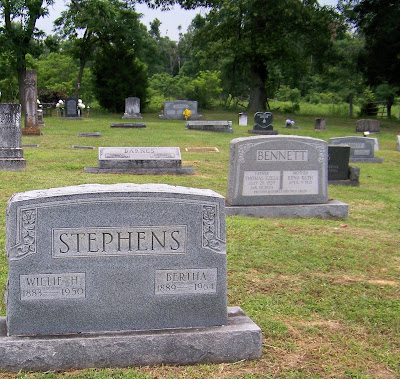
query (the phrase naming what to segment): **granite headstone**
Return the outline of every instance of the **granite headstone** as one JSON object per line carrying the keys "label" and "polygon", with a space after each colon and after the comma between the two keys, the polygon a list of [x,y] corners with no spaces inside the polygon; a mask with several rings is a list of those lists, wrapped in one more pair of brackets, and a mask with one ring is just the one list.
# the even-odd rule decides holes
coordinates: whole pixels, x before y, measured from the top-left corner
{"label": "granite headstone", "polygon": [[400,135],[397,135],[397,150],[400,151]]}
{"label": "granite headstone", "polygon": [[326,119],[324,118],[316,118],[315,120],[314,129],[317,131],[325,131],[326,129]]}
{"label": "granite headstone", "polygon": [[356,122],[356,132],[365,132],[376,133],[380,133],[380,123],[378,120],[372,119],[361,119]]}
{"label": "granite headstone", "polygon": [[69,98],[65,100],[65,118],[70,119],[82,119],[78,111],[78,99],[76,98]]}
{"label": "granite headstone", "polygon": [[135,365],[208,363],[257,358],[261,356],[262,342],[261,330],[237,307],[227,307],[226,272],[226,255],[224,197],[212,191],[156,184],[140,185],[125,183],[110,185],[95,184],[26,192],[13,195],[7,205],[6,228],[6,250],[9,267],[6,294],[6,318],[0,318],[0,370],[14,371],[27,370],[59,370],[95,367],[123,367]]}
{"label": "granite headstone", "polygon": [[26,166],[26,162],[23,156],[23,150],[21,147],[21,105],[19,104],[0,103],[0,170],[9,171],[18,171],[25,170]]}
{"label": "granite headstone", "polygon": [[239,121],[239,126],[247,126],[248,124],[248,115],[245,113],[241,112],[240,114],[239,112],[238,123]]}
{"label": "granite headstone", "polygon": [[90,173],[127,173],[155,175],[172,174],[194,174],[194,168],[187,166],[182,166],[182,161],[179,147],[99,147],[98,156],[98,167],[85,167],[84,171]]}
{"label": "granite headstone", "polygon": [[129,97],[125,99],[125,112],[123,117],[121,118],[126,119],[140,119],[142,118],[141,114],[140,103],[140,99],[136,97]]}
{"label": "granite headstone", "polygon": [[344,137],[337,137],[329,139],[329,145],[346,145],[350,146],[350,162],[380,163],[382,163],[383,159],[374,156],[374,151],[375,141],[373,138],[365,137],[349,136]]}
{"label": "granite headstone", "polygon": [[253,134],[270,135],[274,135],[278,134],[278,132],[273,130],[273,124],[272,126],[273,118],[273,114],[270,112],[256,112],[254,115],[254,121],[255,123],[252,130],[247,131]]}
{"label": "granite headstone", "polygon": [[226,208],[227,214],[232,215],[236,214],[260,217],[321,217],[325,218],[338,217],[348,217],[348,205],[328,198],[327,186],[328,182],[328,150],[326,141],[309,137],[289,136],[259,136],[257,137],[238,138],[231,141],[227,194],[226,198],[228,206]]}
{"label": "granite headstone", "polygon": [[188,130],[197,130],[228,133],[233,133],[234,131],[232,127],[232,121],[186,121],[185,124],[185,129]]}
{"label": "granite headstone", "polygon": [[166,101],[164,104],[164,109],[163,114],[158,117],[165,119],[181,119],[181,120],[185,119],[183,112],[187,109],[191,111],[190,120],[202,119],[202,115],[198,113],[198,101],[180,100],[176,100],[174,101]]}
{"label": "granite headstone", "polygon": [[349,177],[349,169],[350,147],[348,146],[328,146],[328,180],[347,180]]}

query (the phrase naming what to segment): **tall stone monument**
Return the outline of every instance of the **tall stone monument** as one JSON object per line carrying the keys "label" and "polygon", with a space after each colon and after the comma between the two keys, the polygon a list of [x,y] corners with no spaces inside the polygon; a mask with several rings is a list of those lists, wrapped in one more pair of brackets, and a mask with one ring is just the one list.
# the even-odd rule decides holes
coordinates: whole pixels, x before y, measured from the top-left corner
{"label": "tall stone monument", "polygon": [[21,147],[21,104],[14,104],[0,103],[0,170],[9,171],[20,171],[25,170],[26,162],[23,156],[23,150]]}
{"label": "tall stone monument", "polygon": [[38,121],[37,104],[37,75],[36,71],[32,70],[28,70],[26,73],[25,81],[25,125],[22,131],[22,135],[41,135],[41,132]]}

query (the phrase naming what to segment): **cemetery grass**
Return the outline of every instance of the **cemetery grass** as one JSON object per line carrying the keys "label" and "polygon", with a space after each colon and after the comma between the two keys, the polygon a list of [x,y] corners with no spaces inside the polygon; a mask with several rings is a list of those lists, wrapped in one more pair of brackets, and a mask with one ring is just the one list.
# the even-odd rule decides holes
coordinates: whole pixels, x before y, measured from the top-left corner
{"label": "cemetery grass", "polygon": [[[235,216],[227,218],[228,299],[230,306],[240,306],[263,331],[263,356],[257,361],[183,367],[170,366],[117,369],[96,369],[51,373],[0,373],[3,378],[174,378],[223,377],[252,378],[275,377],[307,378],[330,377],[393,378],[400,376],[400,251],[399,247],[400,217],[400,152],[396,151],[396,136],[400,131],[399,123],[382,119],[379,140],[380,150],[374,155],[384,158],[383,164],[355,164],[361,168],[360,187],[329,186],[329,197],[349,204],[349,218],[333,220],[307,219],[260,219]],[[24,148],[27,167],[25,172],[0,172],[1,201],[0,238],[0,315],[5,316],[4,295],[7,277],[7,266],[5,254],[5,205],[13,193],[36,189],[91,183],[161,183],[211,189],[221,194],[226,195],[229,155],[229,141],[234,138],[249,136],[247,131],[253,127],[238,126],[236,113],[213,112],[204,114],[206,120],[233,120],[234,134],[184,130],[184,121],[158,120],[157,115],[144,114],[145,129],[110,129],[110,123],[121,122],[121,116],[99,113],[81,121],[60,120],[55,117],[46,118],[41,137],[23,137],[22,144],[40,144],[39,148]],[[83,172],[83,166],[97,166],[97,150],[72,149],[72,145],[98,146],[180,146],[184,166],[193,166],[197,172],[192,176],[156,176],[87,174]],[[355,119],[328,117],[326,132],[314,132],[314,116],[283,115],[275,114],[274,127],[281,134],[292,134],[320,138],[327,141],[332,137],[355,135]],[[217,147],[220,152],[186,152],[185,147]],[[298,130],[283,129],[287,117],[295,119]],[[77,137],[77,133],[100,131],[103,137]]]}

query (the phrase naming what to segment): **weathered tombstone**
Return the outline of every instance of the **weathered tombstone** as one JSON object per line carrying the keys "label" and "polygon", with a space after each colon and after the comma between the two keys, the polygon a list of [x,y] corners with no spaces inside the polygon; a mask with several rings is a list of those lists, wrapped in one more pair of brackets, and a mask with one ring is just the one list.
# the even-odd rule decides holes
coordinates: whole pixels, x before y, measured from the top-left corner
{"label": "weathered tombstone", "polygon": [[245,113],[241,112],[240,114],[239,112],[239,118],[238,123],[239,121],[239,126],[247,126],[248,124],[248,115]]}
{"label": "weathered tombstone", "polygon": [[146,123],[142,122],[133,122],[129,123],[115,123],[111,124],[111,128],[118,128],[133,129],[142,128],[146,128]]}
{"label": "weathered tombstone", "polygon": [[202,115],[198,113],[198,101],[178,100],[173,101],[166,101],[164,104],[164,109],[163,114],[158,117],[165,119],[185,119],[183,113],[187,108],[191,113],[189,119],[192,120],[201,119]]}
{"label": "weathered tombstone", "polygon": [[43,119],[43,110],[39,108],[37,109],[38,121],[38,125],[43,126],[45,126]]}
{"label": "weathered tombstone", "polygon": [[194,174],[194,168],[189,166],[182,166],[180,147],[99,147],[98,156],[98,167],[85,167],[84,171],[90,173],[126,173],[154,175],[175,174],[179,175],[190,174]]}
{"label": "weathered tombstone", "polygon": [[16,104],[0,103],[0,170],[9,171],[18,171],[25,170],[26,166],[26,162],[23,156],[23,150],[21,147],[21,104]]}
{"label": "weathered tombstone", "polygon": [[279,132],[273,130],[273,126],[272,124],[273,118],[273,114],[270,112],[256,112],[254,116],[254,119],[255,123],[252,130],[247,131],[252,134],[273,135],[277,135],[278,133]]}
{"label": "weathered tombstone", "polygon": [[142,118],[141,114],[140,103],[140,99],[136,97],[129,97],[125,99],[125,112],[123,117],[121,118],[126,119],[140,119]]}
{"label": "weathered tombstone", "polygon": [[316,131],[325,131],[326,129],[326,119],[324,118],[316,118],[315,121],[315,127],[314,127]]}
{"label": "weathered tombstone", "polygon": [[397,138],[397,150],[400,151],[400,135],[398,135]]}
{"label": "weathered tombstone", "polygon": [[347,217],[348,211],[348,205],[340,202],[328,199],[327,185],[328,181],[328,158],[327,143],[322,140],[309,137],[289,136],[257,136],[259,137],[238,138],[231,141],[227,196],[227,214],[231,215],[236,214],[264,217]]}
{"label": "weathered tombstone", "polygon": [[38,124],[37,103],[37,75],[36,71],[32,70],[28,70],[24,81],[25,87],[25,120],[24,127],[22,131],[22,135],[41,135],[41,131]]}
{"label": "weathered tombstone", "polygon": [[350,152],[350,146],[341,146],[328,146],[328,184],[335,185],[359,186],[360,169],[355,166],[349,166]]}
{"label": "weathered tombstone", "polygon": [[235,132],[234,131],[232,127],[232,121],[186,121],[185,124],[185,129],[188,130],[197,130],[217,132],[231,133]]}
{"label": "weathered tombstone", "polygon": [[374,139],[367,137],[345,136],[347,137],[337,137],[329,139],[329,145],[347,145],[351,147],[350,154],[350,162],[380,163],[382,163],[384,159],[380,158],[374,157],[374,147],[375,143]]}
{"label": "weathered tombstone", "polygon": [[76,98],[69,98],[65,100],[65,118],[68,119],[82,119],[78,111],[78,99]]}
{"label": "weathered tombstone", "polygon": [[125,183],[112,185],[96,184],[31,191],[14,195],[8,203],[6,225],[6,248],[9,267],[6,294],[7,302],[6,306],[7,318],[0,318],[0,371],[77,369],[91,367],[119,367],[168,363],[185,364],[233,361],[259,358],[262,351],[262,331],[237,307],[227,308],[226,273],[226,255],[224,197],[212,191],[156,184],[138,185]]}
{"label": "weathered tombstone", "polygon": [[372,119],[361,119],[356,122],[356,132],[365,132],[376,133],[380,133],[380,123],[378,120]]}

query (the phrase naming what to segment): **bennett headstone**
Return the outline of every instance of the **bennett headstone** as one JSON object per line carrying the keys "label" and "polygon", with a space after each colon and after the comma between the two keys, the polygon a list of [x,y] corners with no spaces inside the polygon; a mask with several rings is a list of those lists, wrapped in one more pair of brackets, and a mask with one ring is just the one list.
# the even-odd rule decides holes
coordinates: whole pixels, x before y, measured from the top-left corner
{"label": "bennett headstone", "polygon": [[309,137],[287,136],[258,136],[260,137],[239,138],[232,140],[230,144],[230,157],[227,196],[227,203],[231,205],[258,205],[281,204],[303,204],[324,203],[328,202],[327,185],[327,142]]}
{"label": "bennett headstone", "polygon": [[123,117],[121,118],[126,119],[140,119],[142,118],[141,114],[140,105],[140,99],[136,97],[129,97],[125,99],[125,112]]}
{"label": "bennett headstone", "polygon": [[350,147],[348,146],[328,146],[328,180],[349,180],[349,169]]}
{"label": "bennett headstone", "polygon": [[26,162],[23,156],[23,150],[21,147],[21,104],[16,104],[0,103],[0,170],[18,171],[25,170]]}
{"label": "bennett headstone", "polygon": [[89,185],[31,191],[14,195],[8,203],[6,225],[6,246],[9,271],[6,294],[7,329],[8,335],[33,335],[195,327],[219,326],[227,323],[226,260],[224,197],[212,191],[154,184],[138,185],[137,184]]}
{"label": "bennett headstone", "polygon": [[24,81],[25,87],[25,123],[22,132],[23,135],[41,135],[40,128],[38,124],[37,103],[37,75],[36,71],[32,70],[28,70]]}
{"label": "bennett headstone", "polygon": [[176,100],[174,101],[166,101],[164,104],[164,109],[163,114],[158,117],[165,119],[185,119],[183,112],[187,109],[191,111],[191,115],[189,118],[190,120],[201,119],[202,115],[198,113],[198,101],[180,100]]}
{"label": "bennett headstone", "polygon": [[274,135],[278,134],[278,132],[273,130],[273,124],[272,126],[273,118],[273,114],[270,112],[256,112],[254,115],[254,119],[255,123],[252,130],[249,130],[249,133],[267,135]]}
{"label": "bennett headstone", "polygon": [[367,137],[345,136],[347,137],[337,137],[329,139],[329,145],[346,145],[350,146],[350,162],[382,163],[384,159],[380,158],[374,157],[374,151],[375,139]]}

